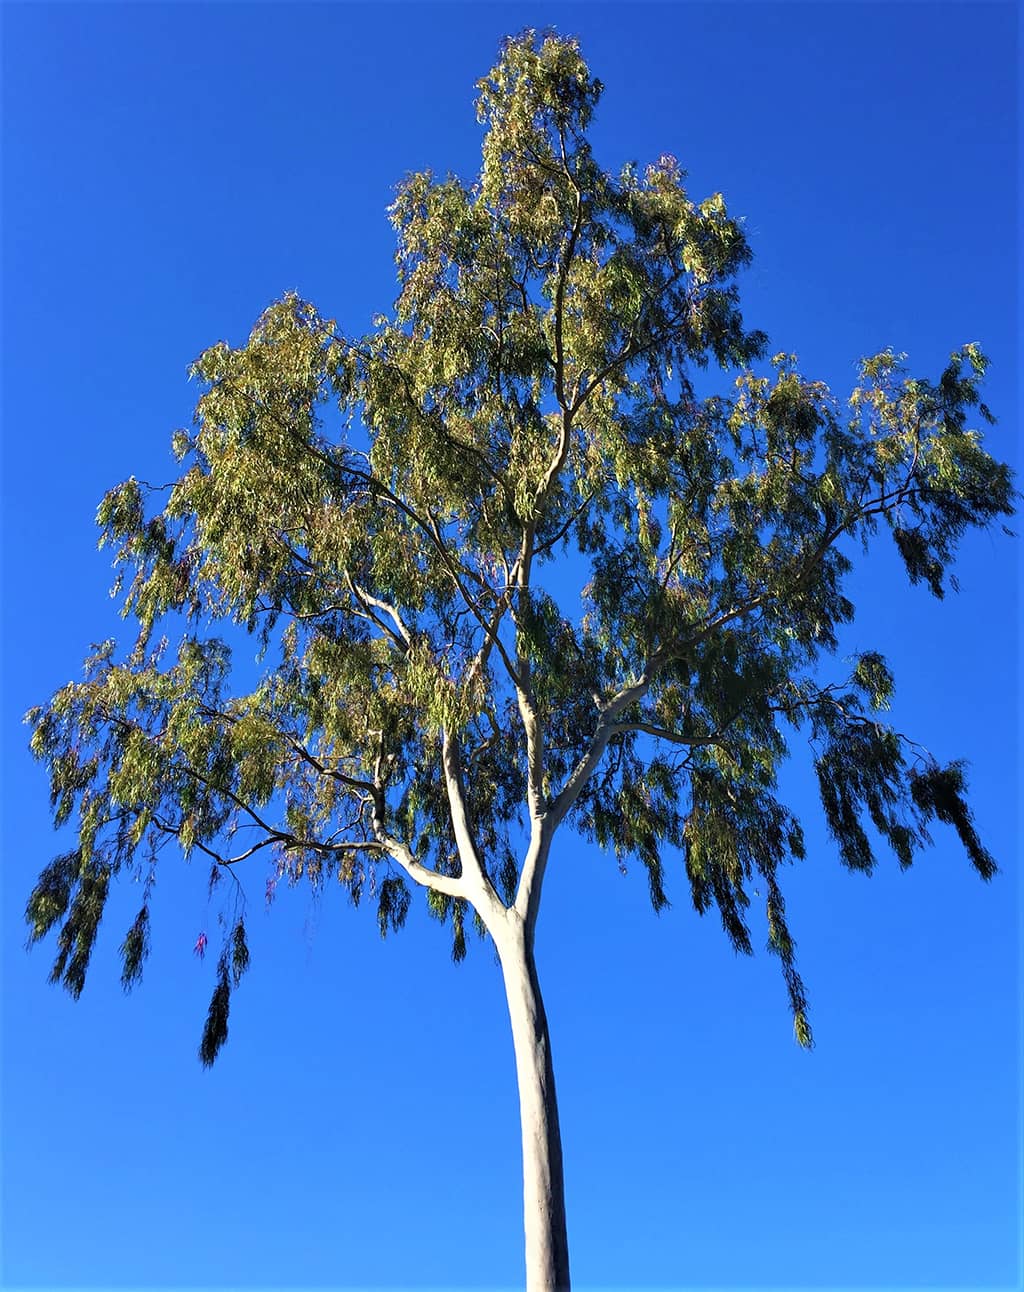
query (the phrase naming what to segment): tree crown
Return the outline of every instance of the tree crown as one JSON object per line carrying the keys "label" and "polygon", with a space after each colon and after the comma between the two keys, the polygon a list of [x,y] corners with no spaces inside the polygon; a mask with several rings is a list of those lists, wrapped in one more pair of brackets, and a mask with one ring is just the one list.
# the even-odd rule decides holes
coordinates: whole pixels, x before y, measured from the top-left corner
{"label": "tree crown", "polygon": [[[45,868],[26,908],[32,942],[59,929],[53,979],[80,993],[112,877],[126,871],[147,877],[143,904],[122,945],[126,988],[139,977],[148,945],[151,880],[164,843],[208,858],[215,879],[263,851],[288,881],[339,879],[355,902],[370,894],[384,935],[405,921],[413,881],[452,929],[455,958],[465,955],[467,919],[485,929],[498,907],[515,907],[533,924],[551,833],[563,820],[646,870],[654,909],[667,905],[663,857],[680,852],[695,909],[717,911],[735,947],[751,950],[747,911],[755,884],[764,892],[770,949],[780,957],[800,1042],[811,1040],[779,873],[804,851],[800,824],[776,797],[777,772],[795,730],[810,736],[826,819],[845,866],[870,872],[880,837],[908,867],[934,820],[953,824],[981,876],[995,872],[965,804],[963,765],[941,766],[882,720],[894,682],[881,654],[861,654],[844,681],[822,683],[818,668],[855,610],[843,590],[854,549],[888,530],[912,580],[942,597],[961,535],[1012,512],[1011,473],[986,452],[970,417],[992,420],[979,395],[986,360],[975,344],[957,350],[936,382],[912,377],[892,351],[867,359],[845,403],[744,326],[735,279],[751,253],[719,193],[694,203],[673,157],[609,173],[592,156],[586,132],[601,92],[573,40],[529,32],[508,41],[478,90],[484,157],[475,182],[421,173],[404,179],[391,206],[400,291],[392,314],[355,339],[293,294],[268,308],[243,346],[215,343],[192,366],[201,390],[192,428],[173,437],[181,471],[162,506],[132,477],[103,498],[97,520],[115,555],[124,614],[139,626],[127,653],[106,642],[87,660],[85,674],[30,714],[33,750],[48,764],[56,822],[75,821],[76,845]],[[231,915],[200,1055],[210,1063],[226,1036],[230,992],[249,963],[243,917]],[[256,636],[266,671],[251,692],[233,689],[229,645],[205,632],[214,620]],[[708,365],[734,375],[729,394],[702,394]],[[156,633],[166,625],[182,626],[176,646]]]}

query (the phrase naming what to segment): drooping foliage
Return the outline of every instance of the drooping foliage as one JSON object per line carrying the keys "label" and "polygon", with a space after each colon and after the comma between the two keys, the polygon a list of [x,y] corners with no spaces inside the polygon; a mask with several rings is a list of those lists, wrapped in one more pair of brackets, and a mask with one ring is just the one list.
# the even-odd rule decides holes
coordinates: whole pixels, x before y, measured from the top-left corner
{"label": "drooping foliage", "polygon": [[[529,32],[509,41],[478,91],[484,160],[475,182],[420,173],[402,182],[390,210],[397,240],[398,300],[365,337],[348,337],[309,303],[290,294],[266,310],[244,345],[213,344],[192,367],[200,392],[192,428],[173,437],[180,473],[162,506],[132,477],[103,498],[97,520],[117,562],[124,614],[139,630],[125,653],[106,642],[87,661],[85,674],[30,714],[33,751],[49,765],[55,821],[74,825],[76,845],[44,869],[27,907],[32,942],[57,929],[54,977],[79,994],[112,878],[151,873],[167,840],[241,880],[262,854],[289,882],[338,880],[354,900],[371,898],[383,936],[405,921],[413,884],[425,887],[430,913],[451,923],[455,958],[465,955],[467,922],[485,925],[464,882],[470,856],[505,905],[535,882],[537,823],[567,821],[619,857],[643,864],[656,910],[684,883],[698,912],[716,911],[737,950],[752,950],[748,911],[755,888],[764,894],[768,944],[782,964],[799,1041],[811,1040],[782,889],[783,866],[805,854],[800,824],[776,796],[778,770],[794,732],[811,738],[827,823],[846,867],[869,872],[880,841],[907,867],[935,821],[952,824],[983,878],[995,869],[971,822],[961,764],[942,767],[883,721],[894,683],[880,654],[861,654],[844,682],[821,678],[854,609],[843,588],[857,548],[888,530],[912,580],[942,597],[961,535],[1011,513],[1011,474],[986,452],[971,417],[992,420],[978,393],[987,362],[975,344],[956,350],[937,381],[914,378],[891,351],[863,361],[857,386],[843,402],[743,323],[736,279],[751,254],[720,194],[695,202],[673,157],[609,172],[593,157],[586,133],[601,92],[573,40]],[[226,1038],[230,993],[249,962],[244,926],[228,918],[200,1055],[209,1064]],[[258,640],[265,672],[252,691],[233,688],[229,646],[200,632],[211,618]],[[139,978],[149,942],[149,891],[122,945],[126,989]],[[706,395],[708,366],[725,373],[724,394]]]}

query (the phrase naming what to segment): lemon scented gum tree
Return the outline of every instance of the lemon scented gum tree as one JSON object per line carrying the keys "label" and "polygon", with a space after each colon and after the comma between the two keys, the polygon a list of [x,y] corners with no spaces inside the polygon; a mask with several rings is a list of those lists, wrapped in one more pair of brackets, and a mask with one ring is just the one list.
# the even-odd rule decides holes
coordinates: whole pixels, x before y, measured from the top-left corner
{"label": "lemon scented gum tree", "polygon": [[[27,904],[31,941],[57,930],[53,980],[80,994],[111,881],[140,876],[145,899],[122,944],[125,988],[139,979],[149,942],[151,882],[168,843],[244,883],[261,856],[290,881],[335,882],[375,906],[382,934],[403,924],[418,889],[463,958],[470,927],[491,940],[500,960],[514,1043],[522,1126],[527,1287],[568,1288],[570,1277],[552,1050],[533,949],[548,864],[573,866],[573,831],[645,866],[654,910],[666,906],[664,858],[680,858],[697,912],[716,910],[735,948],[752,950],[746,911],[758,889],[801,1045],[812,1039],[785,911],[782,868],[804,854],[800,823],[776,797],[776,775],[791,732],[809,736],[827,821],[843,865],[869,872],[879,838],[908,867],[933,821],[953,825],[982,878],[996,869],[971,824],[961,765],[942,766],[881,720],[893,683],[881,654],[862,654],[844,679],[820,677],[854,608],[842,591],[853,551],[888,532],[910,575],[941,597],[960,536],[1012,511],[1010,471],[987,454],[968,418],[990,419],[978,391],[986,360],[973,344],[956,351],[937,381],[911,378],[891,352],[869,359],[845,404],[783,354],[764,365],[766,337],[743,326],[735,281],[749,248],[719,194],[695,204],[672,157],[610,174],[593,159],[586,133],[601,90],[572,40],[529,32],[508,41],[478,90],[484,164],[475,183],[418,173],[404,180],[392,208],[400,289],[394,312],[365,337],[348,337],[307,302],[289,295],[267,309],[244,346],[212,345],[193,367],[202,387],[193,430],[174,436],[181,472],[160,511],[133,477],[106,495],[97,517],[123,574],[123,607],[139,634],[124,654],[109,642],[88,659],[84,676],[30,714],[33,749],[49,768],[56,822],[74,822],[75,845],[45,868]],[[199,1055],[209,1065],[226,1038],[230,997],[249,961],[244,919],[230,916]],[[266,673],[249,694],[234,688],[228,646],[198,630],[212,618],[247,629],[260,642]],[[733,375],[722,397],[697,397],[691,377],[710,364]],[[570,602],[558,558],[570,550],[588,577]]]}

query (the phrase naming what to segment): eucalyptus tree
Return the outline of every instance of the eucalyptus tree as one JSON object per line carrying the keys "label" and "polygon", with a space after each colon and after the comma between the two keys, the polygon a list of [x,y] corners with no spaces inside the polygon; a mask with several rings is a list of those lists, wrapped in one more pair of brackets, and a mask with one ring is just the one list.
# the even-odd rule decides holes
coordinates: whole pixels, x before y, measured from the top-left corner
{"label": "eucalyptus tree", "polygon": [[[855,611],[843,588],[855,548],[888,531],[911,578],[941,597],[960,536],[1011,512],[1011,474],[985,451],[969,417],[991,420],[978,392],[986,360],[973,344],[956,351],[937,381],[913,378],[889,351],[862,362],[858,386],[843,403],[743,324],[735,279],[751,253],[719,194],[694,203],[673,157],[611,173],[595,162],[586,135],[601,89],[572,40],[529,32],[508,41],[479,89],[483,166],[474,183],[422,173],[405,179],[392,206],[400,290],[392,313],[355,338],[293,294],[268,308],[243,346],[215,343],[193,365],[201,389],[192,430],[173,437],[180,472],[161,509],[134,477],[107,493],[97,518],[116,558],[124,613],[139,630],[123,653],[109,641],[88,658],[84,675],[30,714],[33,751],[49,765],[56,822],[74,822],[75,845],[45,868],[26,907],[31,941],[57,930],[52,980],[80,994],[111,881],[142,877],[144,901],[122,944],[125,988],[139,979],[149,943],[151,883],[166,844],[242,881],[262,855],[288,882],[339,883],[374,906],[382,935],[401,926],[419,889],[463,958],[469,928],[489,937],[500,961],[512,1029],[521,1110],[528,1287],[570,1285],[552,1050],[533,952],[545,874],[568,831],[643,863],[655,911],[667,906],[665,860],[678,865],[699,914],[715,910],[736,949],[752,951],[747,911],[757,886],[801,1045],[812,1041],[782,890],[783,865],[804,855],[801,825],[775,793],[789,733],[808,735],[829,828],[844,866],[870,872],[880,840],[908,867],[933,821],[952,824],[982,878],[996,869],[971,823],[961,764],[942,766],[882,721],[894,682],[881,654],[860,654],[846,679],[825,681],[818,667]],[[228,917],[199,1057],[209,1065],[226,1039],[231,995],[249,961],[244,920]],[[199,631],[212,618],[257,638],[266,670],[252,691],[233,685],[229,646]],[[697,393],[709,365],[732,373],[727,395]]]}

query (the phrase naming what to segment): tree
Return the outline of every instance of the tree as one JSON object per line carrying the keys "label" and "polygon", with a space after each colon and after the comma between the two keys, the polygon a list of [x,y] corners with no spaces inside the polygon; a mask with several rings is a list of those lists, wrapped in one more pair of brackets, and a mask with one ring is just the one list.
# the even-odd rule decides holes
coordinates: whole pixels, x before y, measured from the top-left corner
{"label": "tree", "polygon": [[[209,1065],[226,1039],[230,1000],[250,960],[239,887],[260,852],[288,882],[340,880],[354,901],[370,898],[384,935],[402,925],[418,887],[464,957],[469,924],[491,941],[501,964],[513,1034],[521,1106],[528,1285],[567,1288],[569,1269],[551,1046],[533,954],[543,881],[555,841],[574,829],[645,865],[654,909],[667,905],[663,859],[681,854],[696,911],[717,911],[735,948],[753,950],[747,912],[755,891],[763,892],[770,950],[779,957],[799,1043],[812,1044],[805,998],[786,917],[781,868],[804,854],[800,824],[777,798],[776,777],[792,731],[810,736],[827,821],[845,866],[870,872],[881,840],[908,866],[934,821],[953,825],[982,877],[995,871],[969,816],[962,765],[942,766],[881,720],[894,683],[880,654],[861,654],[844,681],[818,677],[853,609],[842,589],[856,546],[889,529],[913,581],[942,596],[960,536],[1012,511],[1010,472],[986,453],[968,415],[991,420],[978,392],[986,361],[973,344],[956,352],[937,381],[911,378],[892,352],[867,359],[845,408],[783,353],[766,364],[766,338],[744,327],[735,280],[750,251],[719,195],[693,204],[674,159],[609,175],[593,160],[585,135],[600,93],[573,41],[529,33],[508,42],[479,89],[485,148],[478,183],[412,175],[394,201],[400,292],[394,313],[357,340],[293,295],[268,309],[243,347],[211,346],[193,366],[202,388],[193,429],[174,436],[181,472],[161,510],[132,478],[104,498],[98,519],[124,576],[123,605],[139,634],[124,654],[107,642],[88,659],[85,675],[31,714],[33,749],[49,766],[56,822],[75,821],[76,845],[45,868],[27,904],[31,941],[57,930],[53,979],[80,994],[112,878],[142,877],[144,901],[122,944],[125,988],[139,980],[149,943],[151,882],[165,844],[210,861],[212,882],[227,874],[225,935],[199,1055]],[[256,638],[267,671],[250,693],[233,688],[229,644],[199,634],[212,616],[232,639]],[[737,376],[729,397],[705,393],[711,363]],[[581,598],[566,596],[566,574],[585,570]],[[175,647],[159,634],[178,625]]]}

